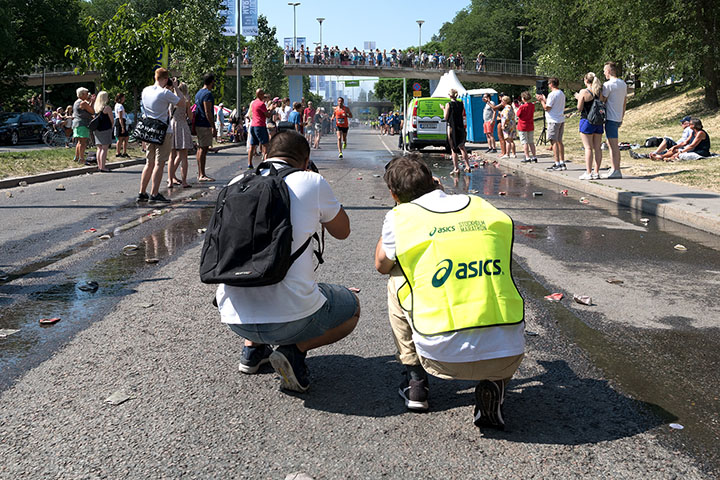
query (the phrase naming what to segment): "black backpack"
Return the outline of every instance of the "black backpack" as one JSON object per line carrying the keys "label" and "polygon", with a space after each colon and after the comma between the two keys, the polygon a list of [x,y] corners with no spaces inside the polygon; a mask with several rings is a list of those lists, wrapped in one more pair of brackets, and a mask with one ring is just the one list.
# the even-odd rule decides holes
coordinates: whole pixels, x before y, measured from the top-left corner
{"label": "black backpack", "polygon": [[[313,235],[295,252],[291,253],[292,237],[292,228],[290,216],[290,196],[284,177],[301,170],[297,168],[283,168],[278,170],[272,162],[263,162],[253,171],[248,173],[238,181],[223,188],[218,197],[215,210],[208,227],[201,255],[200,268],[201,281],[210,284],[220,283],[242,287],[255,287],[276,284],[283,280],[292,264],[306,249],[314,238],[320,242],[317,234]],[[259,173],[266,168],[270,169],[269,175],[264,176]],[[319,263],[323,263],[320,252],[316,252]]]}
{"label": "black backpack", "polygon": [[606,106],[598,97],[594,97],[589,111],[587,115],[587,120],[590,124],[595,125],[604,125],[606,118]]}

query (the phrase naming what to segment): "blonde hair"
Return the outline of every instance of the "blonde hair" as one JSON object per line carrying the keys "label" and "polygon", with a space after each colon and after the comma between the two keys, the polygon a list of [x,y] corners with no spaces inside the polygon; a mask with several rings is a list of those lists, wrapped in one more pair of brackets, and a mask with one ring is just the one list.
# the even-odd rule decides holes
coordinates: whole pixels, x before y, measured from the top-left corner
{"label": "blonde hair", "polygon": [[509,105],[511,103],[511,99],[508,95],[502,97],[501,101],[507,105]]}
{"label": "blonde hair", "polygon": [[187,99],[188,95],[188,87],[186,83],[183,82],[182,81],[178,87],[179,92],[181,92]]}
{"label": "blonde hair", "polygon": [[584,77],[585,82],[590,85],[589,90],[596,96],[601,96],[603,86],[599,78],[592,72],[588,72]]}
{"label": "blonde hair", "polygon": [[83,87],[80,87],[76,89],[76,94],[77,98],[80,98],[85,94],[89,93],[89,91],[87,88]]}
{"label": "blonde hair", "polygon": [[527,102],[529,101],[531,97],[529,92],[527,91],[523,91],[521,94],[521,98],[525,101]]}
{"label": "blonde hair", "polygon": [[454,99],[458,96],[458,92],[456,89],[452,88],[451,88],[448,93],[448,95],[449,97]]}
{"label": "blonde hair", "polygon": [[93,107],[96,113],[100,113],[107,104],[109,100],[109,96],[107,91],[100,91],[97,95]]}

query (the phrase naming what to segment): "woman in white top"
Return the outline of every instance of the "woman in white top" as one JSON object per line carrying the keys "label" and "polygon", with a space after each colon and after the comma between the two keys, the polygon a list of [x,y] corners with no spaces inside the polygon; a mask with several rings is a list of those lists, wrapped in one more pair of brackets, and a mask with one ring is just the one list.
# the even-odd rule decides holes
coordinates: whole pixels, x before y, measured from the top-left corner
{"label": "woman in white top", "polygon": [[114,108],[115,122],[114,124],[115,136],[117,140],[116,147],[116,157],[123,157],[128,158],[127,150],[129,135],[127,124],[126,112],[124,107],[125,95],[124,93],[118,93],[115,98],[115,104]]}

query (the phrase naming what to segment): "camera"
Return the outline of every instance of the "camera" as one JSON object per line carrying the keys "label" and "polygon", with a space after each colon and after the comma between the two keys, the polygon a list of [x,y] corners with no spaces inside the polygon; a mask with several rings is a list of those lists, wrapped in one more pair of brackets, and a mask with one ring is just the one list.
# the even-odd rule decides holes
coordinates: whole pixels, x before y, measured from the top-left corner
{"label": "camera", "polygon": [[543,80],[537,80],[536,83],[536,90],[537,94],[547,96],[549,92],[549,88],[548,81],[547,79]]}

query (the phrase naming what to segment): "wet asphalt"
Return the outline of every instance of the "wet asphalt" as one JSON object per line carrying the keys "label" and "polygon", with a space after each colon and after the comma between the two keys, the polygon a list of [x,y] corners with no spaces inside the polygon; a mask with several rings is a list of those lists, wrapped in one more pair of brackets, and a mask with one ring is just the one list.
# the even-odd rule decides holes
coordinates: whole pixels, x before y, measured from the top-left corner
{"label": "wet asphalt", "polygon": [[[210,171],[218,180],[213,191],[206,186],[175,194],[185,199],[157,212],[133,203],[139,168],[30,186],[0,199],[0,213],[6,226],[0,260],[8,278],[0,287],[0,329],[20,330],[0,341],[1,456],[0,474],[5,478],[48,476],[92,478],[101,476],[281,478],[298,470],[318,478],[505,477],[713,478],[717,471],[717,417],[718,316],[713,294],[720,272],[717,238],[652,217],[648,217],[595,199],[584,205],[577,194],[489,164],[469,176],[449,177],[449,163],[439,152],[424,155],[448,190],[481,194],[515,220],[515,278],[526,300],[528,355],[508,390],[508,432],[479,432],[471,425],[472,383],[431,381],[431,412],[424,415],[408,414],[396,393],[399,372],[385,315],[383,278],[372,269],[372,253],[385,213],[393,205],[379,175],[398,139],[353,130],[345,160],[337,161],[330,140],[313,157],[350,215],[354,234],[345,242],[329,240],[320,280],[362,287],[363,312],[358,330],[345,341],[310,354],[313,389],[307,396],[281,393],[271,369],[250,377],[236,373],[241,341],[221,325],[210,303],[213,289],[198,282],[197,265],[204,227],[217,189],[245,163],[240,153],[213,156]],[[101,401],[118,389],[135,398],[114,408]],[[52,327],[39,327],[37,318],[57,315],[64,319]],[[575,293],[593,296],[593,307],[572,303]],[[78,287],[90,279],[100,283],[97,292],[84,292]],[[566,295],[561,303],[549,303],[542,297],[555,291]],[[65,183],[66,191],[55,191],[55,183]],[[684,430],[670,429],[669,423],[683,424]],[[680,242],[687,251],[673,249]]]}

